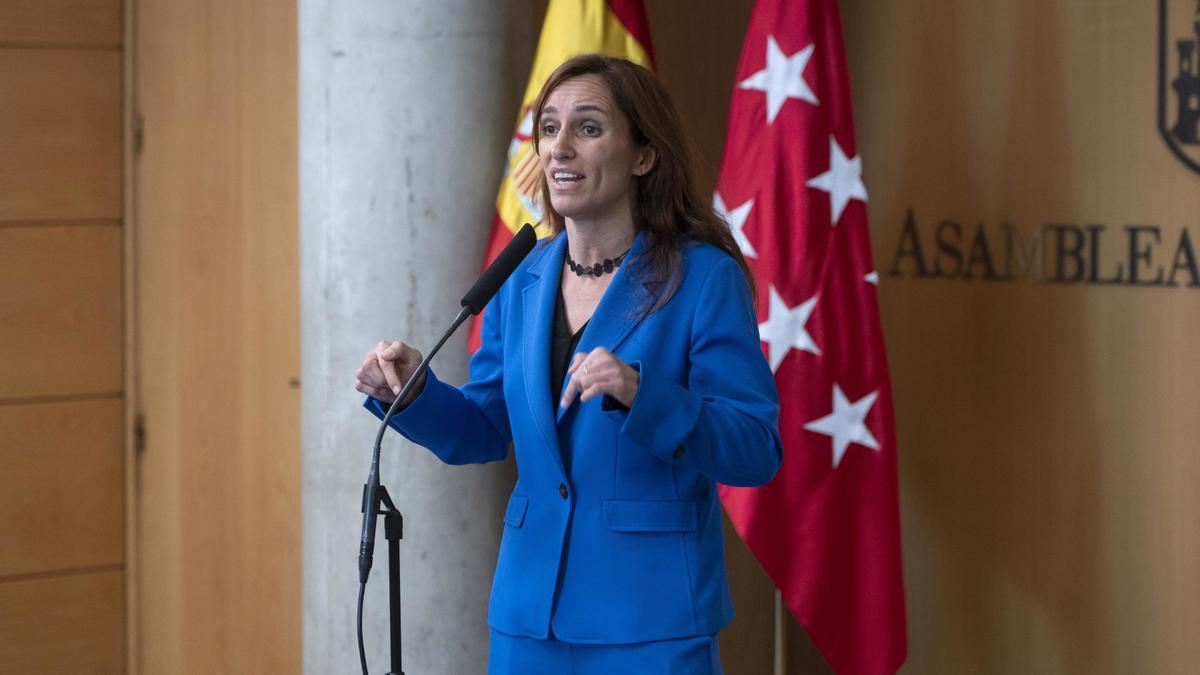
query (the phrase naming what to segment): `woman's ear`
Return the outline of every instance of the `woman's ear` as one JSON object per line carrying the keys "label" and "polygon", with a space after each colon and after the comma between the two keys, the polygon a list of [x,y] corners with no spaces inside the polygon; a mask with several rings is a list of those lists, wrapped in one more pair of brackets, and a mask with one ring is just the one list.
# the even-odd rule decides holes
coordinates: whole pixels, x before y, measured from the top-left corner
{"label": "woman's ear", "polygon": [[638,159],[633,172],[634,175],[640,177],[646,174],[653,169],[657,161],[657,153],[652,146],[648,144],[643,146],[639,152]]}

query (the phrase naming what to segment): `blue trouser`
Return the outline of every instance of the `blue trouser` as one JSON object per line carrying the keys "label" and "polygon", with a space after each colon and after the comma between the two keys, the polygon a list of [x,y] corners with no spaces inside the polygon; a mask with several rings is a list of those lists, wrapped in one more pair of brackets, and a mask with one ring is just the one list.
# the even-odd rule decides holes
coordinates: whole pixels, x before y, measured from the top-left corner
{"label": "blue trouser", "polygon": [[629,644],[606,645],[565,643],[557,640],[511,636],[492,629],[491,634],[488,675],[721,675],[717,635]]}

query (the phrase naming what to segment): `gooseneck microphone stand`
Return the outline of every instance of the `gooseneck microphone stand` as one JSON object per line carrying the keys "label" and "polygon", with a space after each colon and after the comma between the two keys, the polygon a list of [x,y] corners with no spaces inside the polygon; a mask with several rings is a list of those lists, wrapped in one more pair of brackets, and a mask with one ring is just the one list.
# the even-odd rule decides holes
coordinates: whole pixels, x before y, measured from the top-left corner
{"label": "gooseneck microphone stand", "polygon": [[403,519],[378,477],[382,440],[391,420],[427,370],[431,361],[448,339],[469,316],[479,313],[537,242],[532,225],[526,223],[462,299],[462,309],[428,355],[424,357],[390,406],[380,425],[374,443],[369,474],[363,488],[362,503],[363,520],[359,556],[359,590],[357,612],[357,632],[360,662],[363,674],[368,675],[362,627],[363,606],[366,586],[372,565],[378,515],[384,517],[386,537],[389,543],[389,597],[391,668],[388,675],[402,675],[399,544],[402,537]]}
{"label": "gooseneck microphone stand", "polygon": [[[380,426],[375,440],[368,479],[364,485],[362,502],[363,526],[359,557],[359,575],[360,587],[358,609],[358,630],[360,661],[364,675],[368,672],[361,628],[363,599],[372,564],[377,516],[384,515],[385,535],[389,544],[389,594],[391,669],[387,675],[402,675],[399,552],[399,542],[402,538],[403,518],[392,501],[385,487],[380,484],[379,467],[382,440],[390,421],[427,369],[430,362],[447,340],[471,314],[469,307],[463,307],[456,319],[410,377],[391,405]],[[380,508],[381,500],[384,508]]]}

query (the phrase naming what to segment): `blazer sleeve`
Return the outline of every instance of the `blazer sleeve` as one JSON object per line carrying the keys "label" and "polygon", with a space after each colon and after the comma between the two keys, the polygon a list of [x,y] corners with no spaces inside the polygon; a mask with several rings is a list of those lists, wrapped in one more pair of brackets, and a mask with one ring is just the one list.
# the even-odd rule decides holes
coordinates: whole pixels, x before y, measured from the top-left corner
{"label": "blazer sleeve", "polygon": [[[390,420],[389,425],[407,439],[428,449],[446,464],[483,463],[505,459],[511,440],[511,432],[503,390],[503,356],[504,346],[500,332],[501,310],[499,295],[486,307],[481,333],[482,345],[472,358],[469,365],[470,381],[460,388],[441,382],[430,368],[427,372],[427,380],[420,394]],[[363,405],[381,420],[386,414],[389,404],[369,396]]]}
{"label": "blazer sleeve", "polygon": [[768,483],[780,466],[784,452],[778,430],[779,403],[774,379],[762,353],[753,305],[742,270],[731,258],[722,257],[705,279],[692,323],[686,387],[657,374],[652,363],[633,364],[640,372],[639,388],[620,431],[664,461],[692,466],[715,481],[732,486],[753,486]]}

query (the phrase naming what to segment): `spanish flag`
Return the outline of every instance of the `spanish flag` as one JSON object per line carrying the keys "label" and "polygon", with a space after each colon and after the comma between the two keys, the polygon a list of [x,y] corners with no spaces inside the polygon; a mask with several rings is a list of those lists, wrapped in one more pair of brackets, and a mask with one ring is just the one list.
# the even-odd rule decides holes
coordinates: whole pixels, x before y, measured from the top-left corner
{"label": "spanish flag", "polygon": [[[529,79],[517,118],[516,129],[509,147],[504,176],[500,184],[488,247],[483,264],[485,270],[523,224],[527,222],[536,224],[539,238],[549,234],[542,216],[538,193],[540,166],[532,142],[533,120],[531,107],[545,80],[561,64],[576,54],[595,52],[622,57],[649,68],[653,68],[652,49],[643,0],[550,0]],[[480,346],[481,314],[472,323],[469,347],[472,352]]]}

